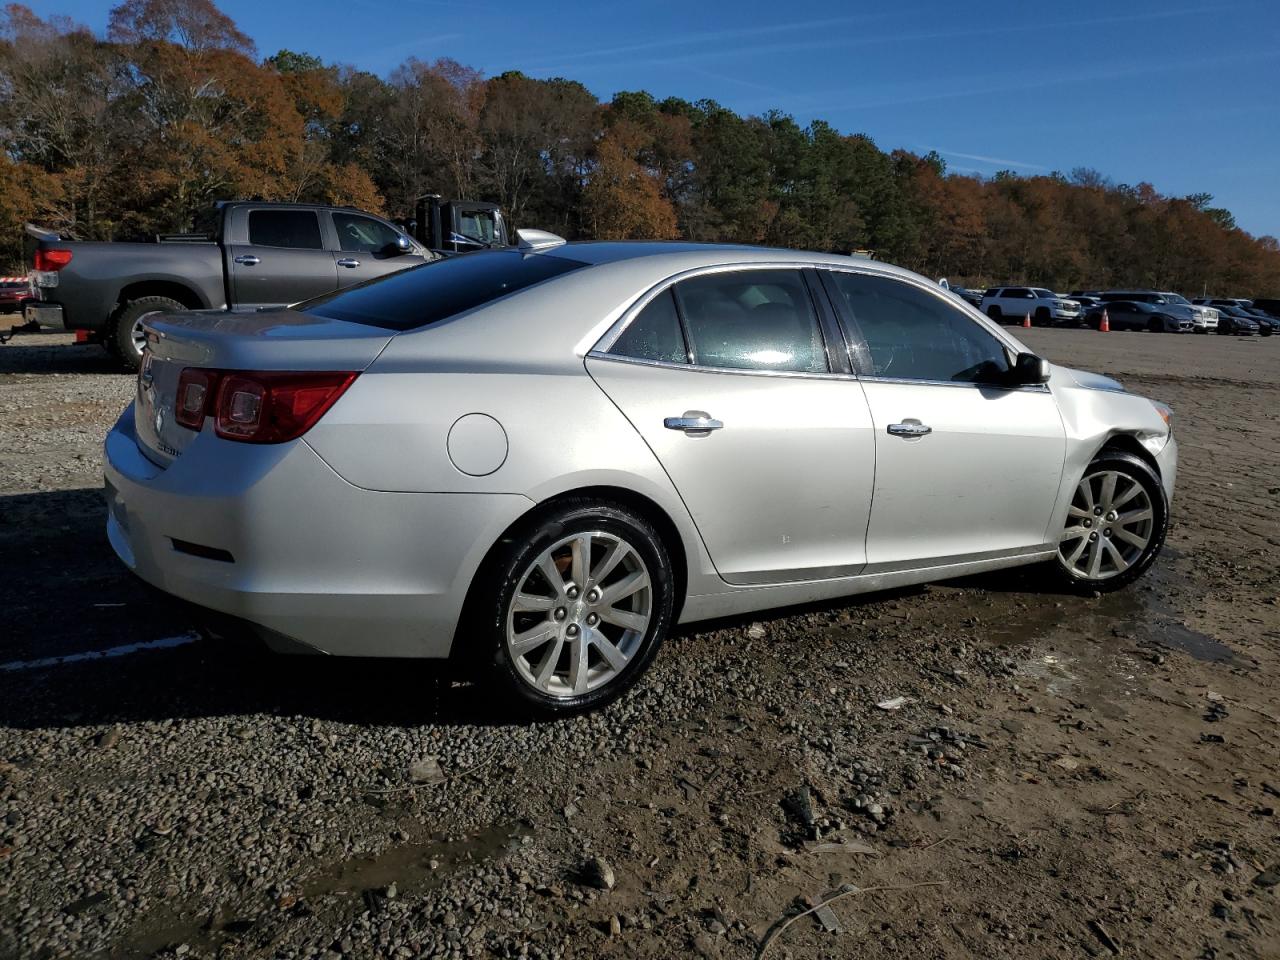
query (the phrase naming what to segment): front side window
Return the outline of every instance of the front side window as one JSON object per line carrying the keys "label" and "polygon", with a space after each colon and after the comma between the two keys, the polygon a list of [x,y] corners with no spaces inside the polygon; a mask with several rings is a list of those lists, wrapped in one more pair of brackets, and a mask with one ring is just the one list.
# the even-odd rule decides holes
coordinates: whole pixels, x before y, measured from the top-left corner
{"label": "front side window", "polygon": [[871,374],[877,377],[944,382],[994,382],[1009,371],[1008,353],[1001,341],[948,302],[909,283],[889,278],[843,272],[832,272],[835,284],[848,306],[870,352]]}
{"label": "front side window", "polygon": [[707,274],[676,283],[675,294],[685,326],[691,359],[697,365],[740,369],[800,372],[828,372],[828,366],[820,326],[802,275],[799,270],[765,269]]}
{"label": "front side window", "polygon": [[397,243],[400,235],[393,229],[382,222],[369,217],[346,213],[334,212],[332,216],[342,251],[375,253],[380,252]]}
{"label": "front side window", "polygon": [[613,355],[648,360],[675,363],[687,363],[688,358],[686,346],[675,304],[673,290],[667,289],[650,301],[630,323],[608,351]]}
{"label": "front side window", "polygon": [[248,215],[249,243],[254,246],[261,246],[319,250],[323,248],[318,218],[315,212],[310,210],[253,210]]}

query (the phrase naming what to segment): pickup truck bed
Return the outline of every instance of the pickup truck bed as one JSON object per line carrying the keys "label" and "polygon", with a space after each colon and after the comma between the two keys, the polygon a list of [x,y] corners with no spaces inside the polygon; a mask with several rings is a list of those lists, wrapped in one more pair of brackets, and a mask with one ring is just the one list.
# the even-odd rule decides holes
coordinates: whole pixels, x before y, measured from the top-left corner
{"label": "pickup truck bed", "polygon": [[206,309],[252,310],[285,306],[433,259],[437,256],[383,219],[356,209],[294,204],[235,202],[218,205],[214,239],[162,238],[156,243],[84,242],[64,241],[55,235],[32,230],[35,281],[46,305],[61,308],[63,325],[69,330],[85,330],[134,369],[141,359],[141,316],[157,310]]}

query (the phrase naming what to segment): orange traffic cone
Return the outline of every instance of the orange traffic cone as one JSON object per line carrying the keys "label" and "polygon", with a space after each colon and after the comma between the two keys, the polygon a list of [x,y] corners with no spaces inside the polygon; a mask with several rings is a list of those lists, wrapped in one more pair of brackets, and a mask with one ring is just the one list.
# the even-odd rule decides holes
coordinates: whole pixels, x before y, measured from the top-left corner
{"label": "orange traffic cone", "polygon": [[1099,327],[1099,332],[1110,332],[1109,318],[1106,310],[1104,309]]}
{"label": "orange traffic cone", "polygon": [[1024,317],[1022,324],[1022,328],[1031,328],[1032,325],[1030,312],[1028,312]]}

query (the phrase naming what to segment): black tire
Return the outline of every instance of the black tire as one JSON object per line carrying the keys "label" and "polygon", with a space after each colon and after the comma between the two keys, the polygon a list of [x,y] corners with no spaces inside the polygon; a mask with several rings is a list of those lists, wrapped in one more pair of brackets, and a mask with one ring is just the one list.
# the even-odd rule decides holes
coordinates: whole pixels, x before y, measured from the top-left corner
{"label": "black tire", "polygon": [[1049,310],[1044,307],[1039,307],[1034,314],[1034,319],[1037,324],[1047,326],[1051,325],[1051,316]]}
{"label": "black tire", "polygon": [[1000,307],[993,305],[988,308],[987,313],[989,318],[998,323],[1003,323],[1002,311]]}
{"label": "black tire", "polygon": [[1149,332],[1163,332],[1165,328],[1163,320],[1159,317],[1151,317],[1148,322],[1147,328]]}
{"label": "black tire", "polygon": [[[1150,567],[1162,549],[1167,535],[1168,517],[1168,503],[1159,477],[1149,464],[1135,455],[1115,450],[1103,450],[1091,462],[1080,479],[1101,472],[1113,472],[1123,475],[1140,485],[1147,496],[1153,514],[1149,542],[1124,571],[1098,579],[1080,575],[1067,564],[1061,552],[1050,564],[1055,579],[1066,587],[1084,592],[1110,592],[1124,588],[1142,576]],[[1069,527],[1072,521],[1069,515],[1067,523]]]}
{"label": "black tire", "polygon": [[141,362],[141,352],[134,342],[133,331],[138,319],[148,313],[159,311],[174,312],[187,309],[183,304],[171,298],[160,296],[148,296],[125,302],[112,316],[110,330],[104,341],[109,351],[120,360],[123,366],[130,371],[137,371]]}
{"label": "black tire", "polygon": [[[469,628],[461,631],[454,644],[466,644],[468,648],[456,651],[455,659],[479,668],[481,681],[492,682],[514,696],[529,712],[543,717],[561,716],[597,708],[622,695],[648,669],[672,625],[675,602],[675,580],[668,550],[657,531],[646,519],[624,505],[605,501],[573,499],[561,501],[504,537],[477,573],[464,619]],[[598,531],[624,540],[642,560],[649,579],[649,621],[625,665],[602,685],[578,695],[554,695],[539,689],[523,676],[507,644],[508,615],[514,598],[538,556],[569,536]],[[567,640],[557,662],[571,651]],[[596,647],[597,666],[603,661]]]}

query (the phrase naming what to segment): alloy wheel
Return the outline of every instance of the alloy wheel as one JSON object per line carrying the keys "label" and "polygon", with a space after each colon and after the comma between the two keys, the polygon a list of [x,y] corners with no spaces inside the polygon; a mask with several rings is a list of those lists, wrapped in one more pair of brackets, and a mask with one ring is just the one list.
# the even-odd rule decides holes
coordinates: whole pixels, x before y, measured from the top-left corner
{"label": "alloy wheel", "polygon": [[558,698],[571,698],[602,688],[618,677],[642,646],[653,614],[654,593],[649,571],[636,548],[618,535],[597,530],[565,536],[540,553],[520,576],[506,614],[506,650],[521,680],[543,694]]}
{"label": "alloy wheel", "polygon": [[1067,523],[1060,540],[1059,555],[1064,566],[1076,577],[1089,580],[1105,580],[1122,574],[1140,560],[1151,543],[1155,530],[1155,514],[1150,495],[1141,483],[1128,474],[1112,470],[1104,470],[1088,474],[1080,481],[1069,509]]}
{"label": "alloy wheel", "polygon": [[142,322],[142,318],[140,316],[133,324],[130,333],[130,338],[135,350],[137,356],[141,357],[146,345],[146,337]]}

